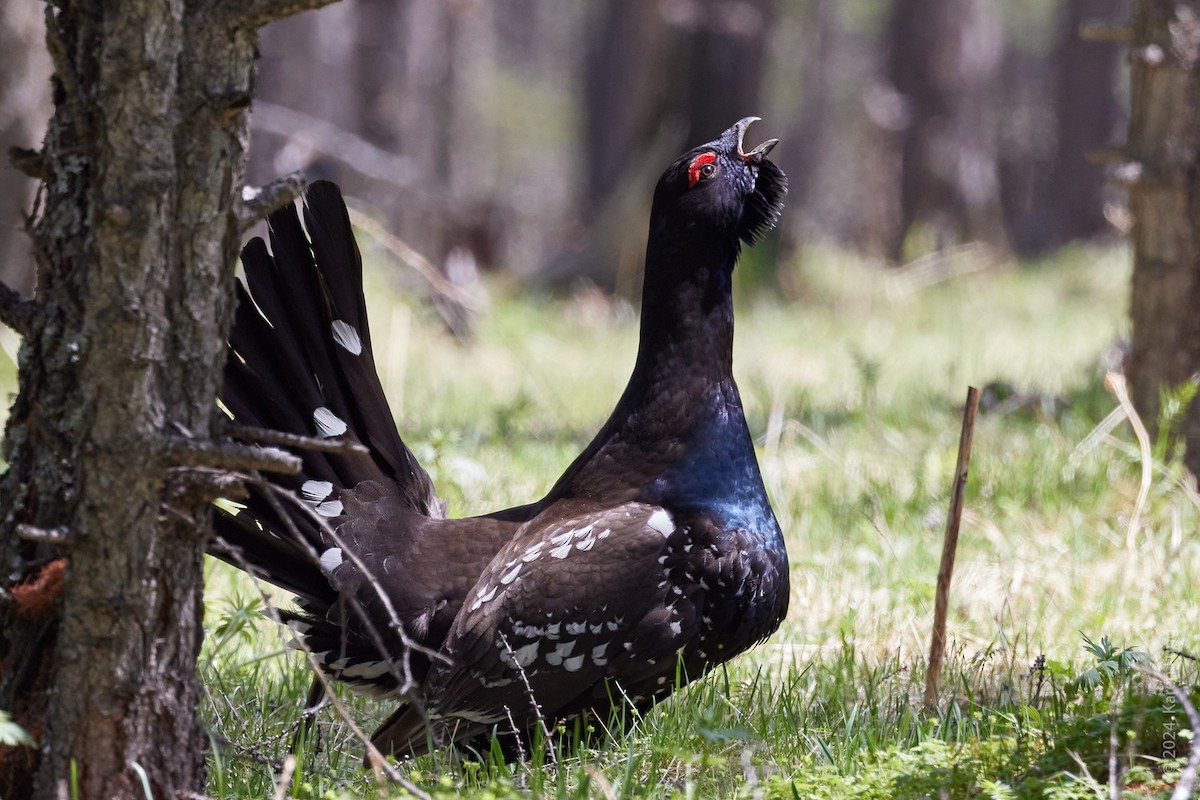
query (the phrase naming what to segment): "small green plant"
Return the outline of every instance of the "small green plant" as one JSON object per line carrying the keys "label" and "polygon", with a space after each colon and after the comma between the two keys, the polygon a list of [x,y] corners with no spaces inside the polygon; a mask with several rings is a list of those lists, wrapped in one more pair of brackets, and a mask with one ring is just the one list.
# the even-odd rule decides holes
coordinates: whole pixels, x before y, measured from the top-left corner
{"label": "small green plant", "polygon": [[1170,390],[1164,390],[1160,397],[1159,423],[1153,449],[1154,459],[1159,462],[1166,462],[1182,454],[1176,451],[1182,449],[1176,446],[1181,444],[1181,428],[1185,414],[1196,396],[1200,383],[1194,380],[1189,380]]}
{"label": "small green plant", "polygon": [[1093,665],[1079,674],[1064,686],[1069,699],[1079,699],[1083,707],[1089,712],[1094,709],[1108,709],[1122,684],[1134,675],[1135,666],[1146,661],[1148,655],[1131,647],[1116,648],[1107,635],[1101,637],[1098,643],[1085,634],[1081,634],[1084,641],[1084,648],[1094,659]]}

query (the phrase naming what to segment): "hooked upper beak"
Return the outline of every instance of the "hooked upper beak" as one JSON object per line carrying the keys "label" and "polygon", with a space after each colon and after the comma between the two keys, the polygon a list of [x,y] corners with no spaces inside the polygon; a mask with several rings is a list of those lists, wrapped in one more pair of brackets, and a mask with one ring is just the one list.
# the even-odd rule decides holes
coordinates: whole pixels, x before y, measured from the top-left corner
{"label": "hooked upper beak", "polygon": [[740,120],[734,125],[737,136],[737,155],[744,160],[756,163],[766,156],[778,142],[778,139],[769,139],[748,152],[743,151],[743,142],[745,133],[754,122],[761,121],[759,117],[750,116]]}

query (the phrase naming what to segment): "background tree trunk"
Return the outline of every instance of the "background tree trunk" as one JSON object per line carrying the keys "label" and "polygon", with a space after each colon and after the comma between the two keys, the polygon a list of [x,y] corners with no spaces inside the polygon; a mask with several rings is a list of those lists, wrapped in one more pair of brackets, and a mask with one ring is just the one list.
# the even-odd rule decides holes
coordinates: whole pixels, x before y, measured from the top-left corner
{"label": "background tree trunk", "polygon": [[1008,223],[1017,250],[1022,253],[1042,253],[1076,240],[1097,238],[1112,230],[1105,216],[1105,202],[1116,200],[1119,192],[1105,183],[1104,169],[1088,161],[1088,154],[1110,146],[1120,138],[1120,129],[1129,125],[1119,89],[1124,45],[1117,41],[1084,40],[1079,33],[1083,22],[1116,25],[1128,19],[1131,8],[1130,0],[1068,0],[1059,11],[1057,40],[1047,57],[1011,53],[1006,74],[1006,86],[1024,86],[1049,72],[1053,77],[1046,89],[1047,102],[1042,113],[1047,116],[1045,136],[1030,136],[1050,140],[1043,153],[1009,153],[1004,185]]}
{"label": "background tree trunk", "polygon": [[[61,0],[49,7],[47,44],[54,61],[54,111],[42,152],[42,210],[33,232],[39,287],[31,304],[3,295],[4,322],[24,333],[19,360],[20,390],[9,419],[3,451],[10,467],[0,482],[5,520],[0,550],[8,580],[0,615],[0,703],[39,738],[40,766],[29,749],[4,755],[3,796],[65,797],[73,764],[80,798],[145,798],[173,798],[200,788],[205,740],[195,722],[197,652],[201,637],[202,557],[214,471],[197,468],[212,430],[232,300],[233,263],[251,210],[240,198],[257,25],[276,12],[271,3],[140,0],[99,4]],[[306,3],[282,4],[294,12]]]}
{"label": "background tree trunk", "polygon": [[997,126],[992,110],[1002,53],[1002,31],[993,5],[985,0],[894,0],[888,31],[887,78],[903,100],[903,122],[895,138],[899,160],[899,215],[888,249],[893,260],[903,260],[905,242],[915,222],[930,225],[938,246],[974,239],[1007,249],[999,192]]}
{"label": "background tree trunk", "polygon": [[[1135,4],[1131,48],[1131,117],[1125,154],[1129,161],[1116,168],[1117,177],[1128,181],[1134,256],[1131,295],[1132,343],[1127,365],[1134,403],[1145,422],[1153,428],[1158,419],[1161,391],[1176,388],[1200,371],[1200,237],[1200,197],[1200,1],[1140,0]],[[1188,466],[1195,473],[1200,465],[1200,405],[1193,402],[1185,421]]]}
{"label": "background tree trunk", "polygon": [[[34,148],[42,138],[50,111],[49,75],[50,65],[45,46],[41,3],[31,1],[0,3],[0,155],[9,152],[10,148]],[[32,294],[35,272],[28,238],[19,223],[33,196],[34,180],[10,171],[0,183],[5,187],[0,193],[0,281],[26,295]]]}

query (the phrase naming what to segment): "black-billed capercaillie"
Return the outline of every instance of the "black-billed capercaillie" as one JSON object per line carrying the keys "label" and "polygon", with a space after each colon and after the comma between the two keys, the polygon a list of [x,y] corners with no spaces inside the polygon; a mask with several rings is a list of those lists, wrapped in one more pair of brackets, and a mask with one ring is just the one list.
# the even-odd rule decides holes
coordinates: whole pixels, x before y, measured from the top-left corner
{"label": "black-billed capercaillie", "polygon": [[552,725],[590,712],[604,722],[617,702],[649,706],[774,632],[785,615],[790,587],[783,536],[765,492],[732,369],[733,313],[730,282],[741,248],[775,225],[786,190],[786,176],[766,157],[776,141],[743,150],[749,118],[675,160],[655,188],[646,258],[638,354],[629,383],[607,422],[543,499],[478,518],[446,519],[428,476],[397,433],[374,366],[358,252],[340,193],[332,183],[315,183],[306,192],[303,229],[291,205],[269,217],[271,248],[256,238],[242,252],[247,288],[241,287],[221,400],[238,423],[363,444],[356,452],[296,451],[304,465],[300,476],[271,479],[300,498],[290,504],[253,487],[242,511],[220,513],[211,552],[295,594],[300,611],[286,616],[329,677],[401,702],[372,739],[383,752],[404,755],[455,742],[477,743],[494,734],[527,737],[539,716]]}

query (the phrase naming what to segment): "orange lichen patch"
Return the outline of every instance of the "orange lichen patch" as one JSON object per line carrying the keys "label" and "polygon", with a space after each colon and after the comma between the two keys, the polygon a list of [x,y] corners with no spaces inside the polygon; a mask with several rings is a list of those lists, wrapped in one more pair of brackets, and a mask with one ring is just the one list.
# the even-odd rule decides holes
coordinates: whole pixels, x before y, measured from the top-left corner
{"label": "orange lichen patch", "polygon": [[14,587],[11,592],[20,614],[25,616],[40,617],[52,611],[62,594],[66,559],[58,559],[43,566],[35,576]]}

